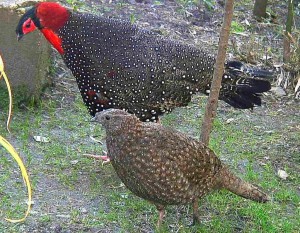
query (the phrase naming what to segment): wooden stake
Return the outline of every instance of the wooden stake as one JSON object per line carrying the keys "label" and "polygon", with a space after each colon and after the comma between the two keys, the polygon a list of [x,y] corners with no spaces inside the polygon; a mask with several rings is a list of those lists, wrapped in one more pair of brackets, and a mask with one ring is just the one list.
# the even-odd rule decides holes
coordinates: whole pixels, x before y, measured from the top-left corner
{"label": "wooden stake", "polygon": [[209,145],[209,136],[212,128],[212,124],[216,114],[218,99],[223,75],[224,71],[224,66],[230,31],[233,14],[234,0],[226,0],[224,18],[222,28],[220,34],[219,44],[217,57],[213,75],[213,78],[208,99],[206,106],[205,113],[202,125],[200,139],[205,145]]}

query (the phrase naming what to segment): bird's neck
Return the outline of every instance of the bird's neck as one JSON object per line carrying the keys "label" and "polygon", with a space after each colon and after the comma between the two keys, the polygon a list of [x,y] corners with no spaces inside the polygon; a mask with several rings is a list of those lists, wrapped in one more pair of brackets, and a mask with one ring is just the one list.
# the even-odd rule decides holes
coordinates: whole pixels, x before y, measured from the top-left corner
{"label": "bird's neck", "polygon": [[36,15],[40,22],[41,26],[41,28],[45,28],[53,30],[55,32],[57,31],[65,25],[69,19],[71,14],[66,8],[57,3],[53,2],[42,2],[37,4],[36,9]]}
{"label": "bird's neck", "polygon": [[64,51],[62,47],[62,40],[53,30],[45,28],[41,29],[41,31],[45,37],[53,46],[61,55],[64,54]]}
{"label": "bird's neck", "polygon": [[40,28],[39,28],[44,35],[46,39],[50,42],[59,53],[62,54],[64,53],[62,46],[62,39],[58,36],[57,32],[64,26],[65,26],[71,15],[71,12],[70,12],[64,7],[54,2],[42,2],[37,4],[36,11],[37,18],[39,19],[40,24]]}

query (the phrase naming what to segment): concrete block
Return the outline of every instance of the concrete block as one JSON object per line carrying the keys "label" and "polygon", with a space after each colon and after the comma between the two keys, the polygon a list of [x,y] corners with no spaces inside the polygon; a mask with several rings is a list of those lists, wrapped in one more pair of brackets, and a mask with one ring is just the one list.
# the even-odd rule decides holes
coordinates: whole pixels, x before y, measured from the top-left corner
{"label": "concrete block", "polygon": [[[34,5],[34,1],[25,1],[20,0],[14,1],[8,0],[0,1],[0,52],[5,64],[5,71],[11,83],[15,99],[19,102],[23,102],[29,100],[35,100],[39,99],[43,89],[51,84],[51,80],[48,76],[48,72],[50,64],[51,50],[50,46],[43,36],[37,31],[31,33],[27,35],[19,42],[17,40],[15,30],[18,22],[21,16],[22,15],[15,10],[18,6]],[[3,91],[4,82],[0,80],[0,98],[4,98],[1,94]]]}

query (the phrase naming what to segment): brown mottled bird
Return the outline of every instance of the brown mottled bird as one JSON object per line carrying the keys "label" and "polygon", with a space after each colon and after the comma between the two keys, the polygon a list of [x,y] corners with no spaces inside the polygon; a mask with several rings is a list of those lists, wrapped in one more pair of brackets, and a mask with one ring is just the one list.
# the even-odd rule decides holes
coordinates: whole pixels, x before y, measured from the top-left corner
{"label": "brown mottled bird", "polygon": [[242,180],[229,171],[227,167],[223,165],[214,152],[207,147],[202,143],[182,133],[162,126],[162,125],[150,122],[141,122],[137,117],[122,110],[115,109],[111,109],[96,114],[95,120],[100,122],[106,130],[106,143],[111,162],[117,174],[126,186],[130,190],[139,197],[143,198],[156,205],[159,212],[158,226],[161,224],[164,213],[165,206],[192,203],[194,211],[193,213],[194,221],[199,221],[198,208],[198,199],[209,193],[210,191],[223,188],[245,198],[260,202],[265,202],[269,200],[269,196],[256,187]]}
{"label": "brown mottled bird", "polygon": [[[22,16],[16,30],[19,39],[37,28],[41,31],[49,42],[56,48],[75,77],[83,99],[91,115],[94,116],[96,112],[111,108],[124,109],[134,114],[143,121],[156,121],[159,115],[170,111],[176,107],[185,106],[189,103],[193,94],[200,92],[208,94],[212,77],[215,62],[215,58],[203,49],[168,39],[149,31],[141,29],[136,26],[126,22],[85,13],[72,12],[58,3],[50,2],[42,2],[37,4]],[[272,76],[271,72],[250,68],[237,61],[226,62],[220,94],[220,98],[234,107],[244,109],[251,108],[255,105],[261,105],[260,93],[270,90],[270,82],[261,78]]]}

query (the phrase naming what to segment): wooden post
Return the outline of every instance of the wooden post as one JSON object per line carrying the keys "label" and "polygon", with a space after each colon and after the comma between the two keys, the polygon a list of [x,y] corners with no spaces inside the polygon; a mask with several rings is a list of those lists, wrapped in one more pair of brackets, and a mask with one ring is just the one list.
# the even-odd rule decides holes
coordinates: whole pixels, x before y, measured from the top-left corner
{"label": "wooden post", "polygon": [[216,62],[214,70],[212,83],[211,85],[210,92],[206,106],[205,113],[202,125],[200,139],[205,145],[209,145],[209,136],[212,128],[212,124],[216,114],[218,99],[223,75],[224,71],[224,66],[230,31],[233,14],[234,0],[226,0],[225,7],[224,18],[222,28],[220,34],[218,53],[216,58]]}

